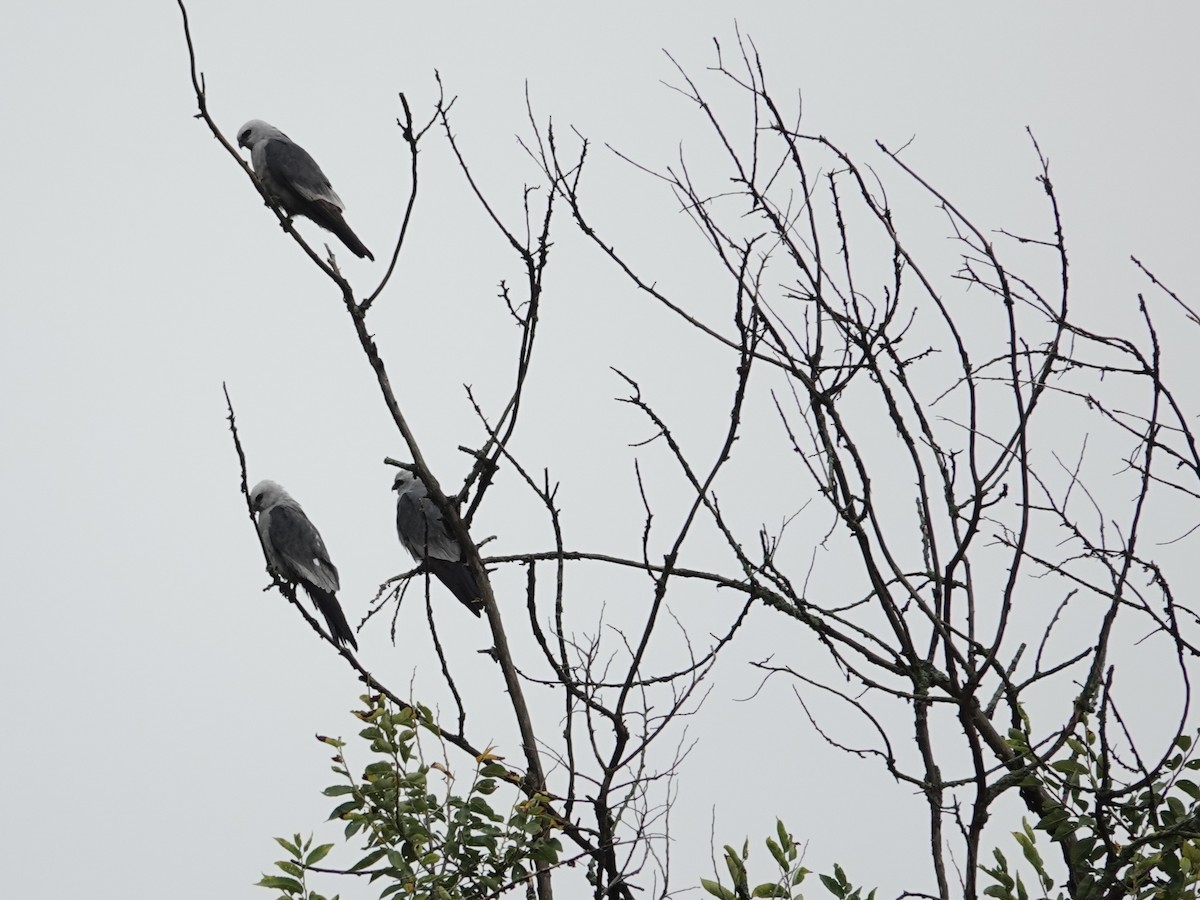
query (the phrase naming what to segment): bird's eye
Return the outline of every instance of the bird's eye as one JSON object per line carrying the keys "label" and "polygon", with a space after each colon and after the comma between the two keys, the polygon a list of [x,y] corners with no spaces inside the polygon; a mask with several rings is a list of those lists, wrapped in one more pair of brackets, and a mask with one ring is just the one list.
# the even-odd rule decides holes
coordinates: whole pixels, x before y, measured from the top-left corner
{"label": "bird's eye", "polygon": [[251,133],[249,129],[246,129],[239,137],[239,143],[244,143],[248,141]]}

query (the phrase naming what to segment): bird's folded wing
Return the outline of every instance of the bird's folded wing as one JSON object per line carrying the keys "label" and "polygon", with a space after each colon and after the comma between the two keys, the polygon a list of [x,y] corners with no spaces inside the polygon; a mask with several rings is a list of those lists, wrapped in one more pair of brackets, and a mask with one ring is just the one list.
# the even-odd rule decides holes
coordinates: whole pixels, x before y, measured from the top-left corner
{"label": "bird's folded wing", "polygon": [[265,148],[265,161],[273,177],[287,183],[297,195],[307,201],[329,203],[344,213],[345,206],[316,162],[304,149],[289,140],[275,139],[268,142]]}
{"label": "bird's folded wing", "polygon": [[269,536],[277,555],[299,577],[317,587],[330,592],[339,591],[339,580],[337,570],[330,560],[320,535],[301,509],[278,506],[271,510],[269,526]]}
{"label": "bird's folded wing", "polygon": [[415,497],[412,491],[399,496],[397,506],[397,528],[401,541],[413,556],[419,559],[429,557],[454,562],[460,561],[462,554],[458,543],[448,532],[440,512],[432,501],[425,496]]}

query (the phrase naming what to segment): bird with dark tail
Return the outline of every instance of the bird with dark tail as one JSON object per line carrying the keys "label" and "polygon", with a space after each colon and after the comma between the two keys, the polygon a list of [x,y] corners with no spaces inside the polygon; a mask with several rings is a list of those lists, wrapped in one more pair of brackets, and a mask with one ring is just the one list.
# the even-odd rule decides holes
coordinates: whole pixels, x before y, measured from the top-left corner
{"label": "bird with dark tail", "polygon": [[396,523],[400,542],[414,559],[425,564],[426,568],[446,586],[462,604],[478,617],[482,610],[481,592],[473,572],[462,560],[463,554],[459,542],[449,531],[441,513],[428,495],[426,485],[416,474],[402,469],[395,477],[393,488],[398,494]]}
{"label": "bird with dark tail", "polygon": [[263,479],[250,492],[251,509],[257,514],[257,527],[262,545],[270,566],[286,581],[303,587],[325,619],[334,642],[358,649],[355,637],[335,596],[340,587],[337,569],[331,561],[321,536],[298,503],[278,483]]}
{"label": "bird with dark tail", "polygon": [[373,255],[350,228],[343,216],[345,205],[332,187],[330,181],[310,155],[278,129],[263,121],[255,119],[244,124],[238,133],[238,146],[250,149],[253,168],[265,191],[289,216],[302,215],[334,234],[358,257],[374,260]]}

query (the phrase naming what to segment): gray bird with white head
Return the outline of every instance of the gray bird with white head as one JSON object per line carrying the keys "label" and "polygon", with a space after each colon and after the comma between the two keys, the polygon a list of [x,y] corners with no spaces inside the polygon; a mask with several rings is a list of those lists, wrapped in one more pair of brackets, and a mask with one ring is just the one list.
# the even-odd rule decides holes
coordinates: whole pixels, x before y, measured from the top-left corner
{"label": "gray bird with white head", "polygon": [[332,637],[337,643],[358,649],[355,637],[335,596],[340,587],[337,569],[331,561],[320,534],[299,505],[278,483],[263,479],[250,492],[251,508],[257,515],[257,527],[261,542],[271,567],[286,581],[303,586],[325,619]]}
{"label": "gray bird with white head", "polygon": [[425,484],[415,473],[403,469],[395,476],[393,488],[398,494],[396,523],[400,542],[416,561],[421,562],[476,616],[480,616],[483,607],[480,590],[473,572],[462,560],[462,551],[459,542],[449,531],[441,513],[430,498]]}
{"label": "gray bird with white head", "polygon": [[278,129],[261,120],[253,119],[244,124],[238,132],[238,146],[250,149],[253,168],[264,189],[289,216],[302,215],[334,234],[357,256],[375,260],[371,253],[350,228],[343,216],[345,206],[318,165],[308,153]]}

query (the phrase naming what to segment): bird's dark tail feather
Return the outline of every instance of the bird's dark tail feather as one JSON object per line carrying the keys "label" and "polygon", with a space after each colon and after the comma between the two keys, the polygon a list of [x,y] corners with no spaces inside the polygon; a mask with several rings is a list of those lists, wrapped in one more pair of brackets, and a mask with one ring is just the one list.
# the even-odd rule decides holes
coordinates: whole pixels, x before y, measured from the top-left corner
{"label": "bird's dark tail feather", "polygon": [[357,651],[357,643],[352,630],[335,595],[315,587],[307,587],[308,593],[325,619],[331,635],[336,642],[344,646],[348,645]]}
{"label": "bird's dark tail feather", "polygon": [[330,230],[359,258],[367,258],[374,262],[374,256],[358,238],[346,223],[339,216],[338,228]]}
{"label": "bird's dark tail feather", "polygon": [[367,258],[374,262],[374,256],[361,241],[346,222],[341,211],[331,204],[320,201],[316,201],[305,206],[302,210],[298,210],[301,214],[305,215],[321,227],[337,236],[350,251],[360,258]]}
{"label": "bird's dark tail feather", "polygon": [[480,589],[473,574],[468,566],[461,562],[455,562],[429,557],[426,561],[428,568],[455,596],[463,604],[478,618],[483,608]]}

